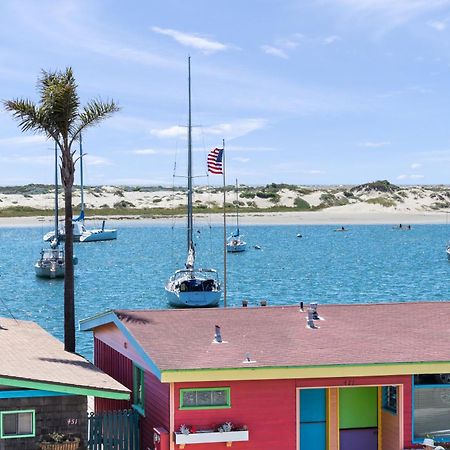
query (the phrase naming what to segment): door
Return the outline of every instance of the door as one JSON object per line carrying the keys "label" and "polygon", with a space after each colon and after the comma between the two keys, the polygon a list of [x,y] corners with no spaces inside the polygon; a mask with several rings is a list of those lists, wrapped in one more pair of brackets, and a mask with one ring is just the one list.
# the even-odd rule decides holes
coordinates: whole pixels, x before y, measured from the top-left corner
{"label": "door", "polygon": [[339,418],[340,440],[340,450],[377,450],[378,446],[378,392],[377,387],[353,387],[349,388],[341,388],[339,391]]}
{"label": "door", "polygon": [[326,450],[326,389],[300,389],[300,450]]}

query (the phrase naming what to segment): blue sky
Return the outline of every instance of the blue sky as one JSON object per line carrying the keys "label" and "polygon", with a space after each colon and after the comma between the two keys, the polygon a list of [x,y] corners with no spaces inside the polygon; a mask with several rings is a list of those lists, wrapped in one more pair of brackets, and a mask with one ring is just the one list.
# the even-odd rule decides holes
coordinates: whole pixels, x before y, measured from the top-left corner
{"label": "blue sky", "polygon": [[[160,1],[54,0],[2,0],[0,7],[0,99],[24,97],[37,101],[36,82],[41,69],[52,70],[73,66],[83,103],[93,97],[117,100],[122,111],[84,135],[86,184],[171,185],[175,160],[178,176],[183,174],[185,163],[187,108],[187,55],[192,55],[192,75],[195,173],[204,175],[207,151],[226,140],[227,177],[230,183],[237,177],[240,183],[353,184],[383,179],[399,184],[450,183],[450,0],[294,0]],[[0,111],[0,185],[52,182],[52,145],[36,135],[22,134],[8,112]],[[221,184],[221,176],[208,179],[210,184]],[[196,184],[207,183],[201,177]]]}

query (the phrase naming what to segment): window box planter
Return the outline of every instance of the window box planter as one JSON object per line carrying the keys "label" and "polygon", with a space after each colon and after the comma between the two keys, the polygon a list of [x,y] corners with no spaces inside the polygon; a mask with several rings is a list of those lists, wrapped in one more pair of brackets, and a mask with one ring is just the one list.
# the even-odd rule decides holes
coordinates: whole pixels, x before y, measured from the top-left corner
{"label": "window box planter", "polygon": [[39,443],[39,449],[42,450],[75,450],[79,449],[80,442],[78,441],[70,441],[72,442],[53,443],[47,442],[43,442]]}
{"label": "window box planter", "polygon": [[194,433],[188,434],[183,434],[175,431],[175,443],[179,445],[181,449],[187,444],[210,443],[219,443],[224,442],[229,448],[233,442],[244,441],[249,441],[249,430],[243,430],[241,431],[234,431],[224,432],[212,431],[204,432],[198,431]]}

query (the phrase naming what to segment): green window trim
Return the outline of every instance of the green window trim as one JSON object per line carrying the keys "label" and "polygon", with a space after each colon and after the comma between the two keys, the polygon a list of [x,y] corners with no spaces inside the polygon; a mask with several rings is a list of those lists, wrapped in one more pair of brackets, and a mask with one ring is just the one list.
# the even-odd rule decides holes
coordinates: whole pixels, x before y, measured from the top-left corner
{"label": "green window trim", "polygon": [[[0,411],[0,439],[13,439],[22,438],[35,437],[35,410],[14,410],[12,411]],[[27,414],[31,412],[32,418],[32,430],[30,434],[4,435],[4,431],[3,420],[4,416],[14,414]]]}
{"label": "green window trim", "polygon": [[136,410],[140,415],[145,416],[145,373],[143,369],[137,365],[133,364],[133,399],[132,408]]}
{"label": "green window trim", "polygon": [[[218,388],[194,388],[180,389],[180,397],[179,410],[196,410],[219,409],[224,409],[231,408],[231,404],[230,387],[220,387]],[[218,391],[224,391],[225,393],[226,403],[222,405],[204,405],[184,406],[184,394],[191,392],[205,392],[207,391],[213,392]]]}

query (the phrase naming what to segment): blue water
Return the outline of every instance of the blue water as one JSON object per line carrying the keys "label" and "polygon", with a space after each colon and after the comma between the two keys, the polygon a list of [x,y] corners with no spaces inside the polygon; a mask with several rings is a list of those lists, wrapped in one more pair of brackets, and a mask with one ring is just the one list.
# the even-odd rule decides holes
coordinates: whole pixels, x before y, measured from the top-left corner
{"label": "blue water", "polygon": [[[243,298],[248,300],[250,305],[266,299],[269,305],[296,304],[300,301],[326,303],[346,303],[424,300],[450,300],[450,264],[446,257],[445,246],[450,237],[450,227],[443,225],[415,225],[411,231],[394,230],[391,225],[363,226],[349,226],[349,232],[334,232],[332,225],[314,226],[249,226],[241,229],[249,249],[242,254],[228,254],[228,306],[240,305]],[[183,267],[186,243],[185,231],[182,227],[160,226],[120,226],[118,240],[98,243],[75,244],[75,253],[79,260],[76,270],[76,315],[79,320],[113,308],[166,308],[163,284],[174,269]],[[42,247],[41,237],[45,231],[37,228],[0,228],[0,316],[10,317],[9,310],[16,318],[36,321],[59,339],[63,340],[63,280],[39,280],[34,274],[34,264]],[[223,272],[222,231],[220,227],[205,227],[195,233],[197,246],[197,266],[206,265]],[[77,351],[88,357],[92,355],[92,333],[77,332]],[[254,249],[253,245],[261,245],[261,250]],[[295,237],[299,231],[303,238]]]}

